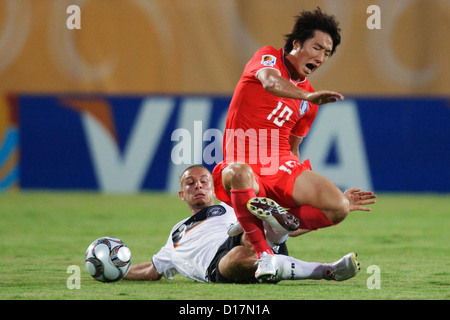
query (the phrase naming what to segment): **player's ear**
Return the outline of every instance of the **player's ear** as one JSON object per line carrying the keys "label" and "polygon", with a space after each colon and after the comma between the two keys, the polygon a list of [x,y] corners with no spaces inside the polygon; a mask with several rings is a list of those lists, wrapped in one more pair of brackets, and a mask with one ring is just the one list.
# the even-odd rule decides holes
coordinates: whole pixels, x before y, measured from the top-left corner
{"label": "player's ear", "polygon": [[181,189],[180,191],[178,191],[179,198],[184,201],[185,200],[184,193]]}
{"label": "player's ear", "polygon": [[293,47],[291,47],[295,50],[300,50],[302,47],[302,42],[301,44],[300,40],[296,39],[297,40],[293,40]]}

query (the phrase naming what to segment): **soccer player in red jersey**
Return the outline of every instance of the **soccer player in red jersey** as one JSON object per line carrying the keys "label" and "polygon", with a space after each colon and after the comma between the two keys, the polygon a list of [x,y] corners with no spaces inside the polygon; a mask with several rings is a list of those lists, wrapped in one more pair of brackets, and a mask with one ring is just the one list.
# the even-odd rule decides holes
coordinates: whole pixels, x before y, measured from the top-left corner
{"label": "soccer player in red jersey", "polygon": [[341,190],[328,179],[312,170],[309,161],[300,162],[299,145],[308,132],[320,105],[345,99],[340,93],[332,91],[314,91],[307,77],[321,67],[335,51],[340,42],[340,29],[334,16],[327,15],[318,8],[313,11],[302,11],[296,18],[296,22],[291,33],[287,35],[284,48],[278,49],[268,46],[258,50],[247,64],[235,90],[228,112],[224,137],[224,160],[215,167],[213,173],[216,197],[232,205],[238,220],[255,250],[259,259],[259,263],[266,267],[259,268],[255,276],[262,279],[271,277],[276,271],[271,262],[273,252],[264,237],[262,221],[250,213],[246,206],[248,201],[256,196],[271,198],[284,207],[293,209],[291,213],[313,215],[316,222],[315,228],[337,224],[345,218],[349,211],[349,202]]}

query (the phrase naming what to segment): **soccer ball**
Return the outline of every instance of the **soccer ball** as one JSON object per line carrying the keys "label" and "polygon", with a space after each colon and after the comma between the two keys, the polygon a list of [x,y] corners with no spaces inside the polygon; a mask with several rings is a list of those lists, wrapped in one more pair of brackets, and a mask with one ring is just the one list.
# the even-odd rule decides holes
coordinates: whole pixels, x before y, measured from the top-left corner
{"label": "soccer ball", "polygon": [[92,277],[97,280],[103,282],[114,282],[123,278],[127,273],[131,265],[131,252],[124,242],[119,239],[111,237],[103,237],[94,241],[87,249],[85,256],[85,261],[87,270]]}

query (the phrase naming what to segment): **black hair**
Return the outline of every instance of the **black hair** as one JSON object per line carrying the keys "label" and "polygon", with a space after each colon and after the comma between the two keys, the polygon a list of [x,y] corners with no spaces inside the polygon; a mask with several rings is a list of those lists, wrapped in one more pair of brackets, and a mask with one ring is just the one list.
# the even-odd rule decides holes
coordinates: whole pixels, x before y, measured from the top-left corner
{"label": "black hair", "polygon": [[314,32],[318,30],[323,32],[329,34],[333,42],[333,47],[330,55],[334,54],[336,47],[340,44],[341,40],[339,24],[335,16],[324,14],[318,6],[314,11],[303,10],[296,17],[296,22],[290,34],[286,34],[285,37],[286,42],[284,48],[286,54],[292,51],[293,47],[293,40],[299,40],[303,45],[305,41],[314,37]]}

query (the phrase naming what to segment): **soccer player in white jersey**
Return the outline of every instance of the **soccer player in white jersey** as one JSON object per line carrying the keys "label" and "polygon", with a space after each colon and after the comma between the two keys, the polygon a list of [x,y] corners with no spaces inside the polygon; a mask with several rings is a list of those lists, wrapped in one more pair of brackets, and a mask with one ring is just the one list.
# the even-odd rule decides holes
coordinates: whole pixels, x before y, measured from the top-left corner
{"label": "soccer player in white jersey", "polygon": [[[124,279],[131,280],[160,280],[163,276],[170,280],[177,273],[199,282],[217,282],[248,283],[256,281],[255,274],[258,264],[256,254],[252,246],[246,238],[245,232],[231,238],[226,234],[231,223],[235,222],[236,217],[232,208],[224,203],[214,206],[214,189],[211,173],[204,166],[194,165],[184,171],[180,180],[181,189],[178,196],[186,202],[191,212],[192,216],[181,221],[174,226],[165,245],[158,253],[154,255],[151,262],[133,265]],[[278,272],[270,281],[275,282],[282,280],[309,279],[345,280],[356,275],[359,268],[355,253],[349,253],[341,259],[331,264],[325,264],[313,262],[305,262],[286,255],[276,255],[275,261]]]}

